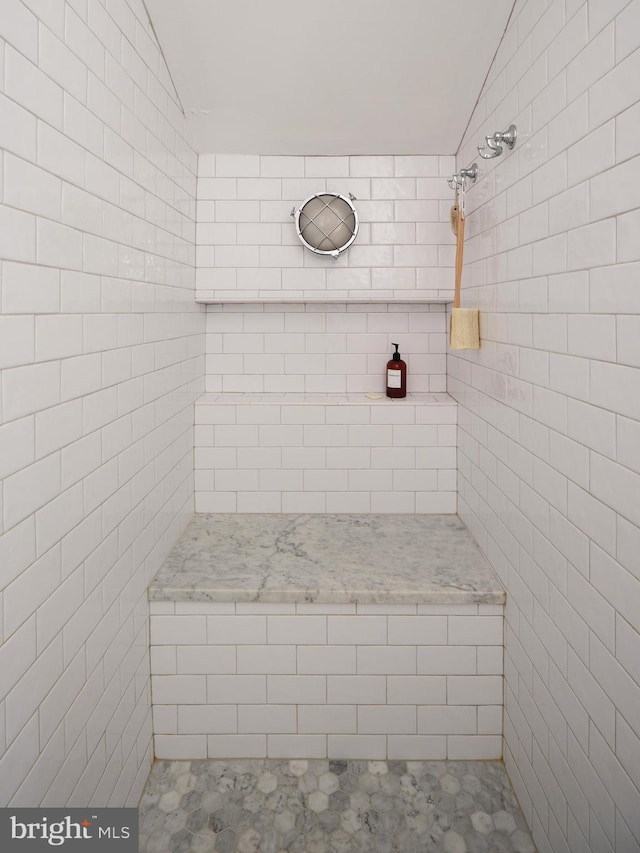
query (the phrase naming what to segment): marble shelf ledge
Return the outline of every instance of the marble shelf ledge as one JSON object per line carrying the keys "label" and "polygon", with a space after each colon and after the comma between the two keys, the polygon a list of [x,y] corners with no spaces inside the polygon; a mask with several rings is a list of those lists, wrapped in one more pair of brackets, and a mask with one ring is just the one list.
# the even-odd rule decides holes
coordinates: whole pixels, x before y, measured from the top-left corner
{"label": "marble shelf ledge", "polygon": [[148,593],[150,601],[399,604],[505,604],[505,591],[461,520],[455,515],[197,514],[176,544],[149,587]]}
{"label": "marble shelf ledge", "polygon": [[389,398],[383,392],[376,397],[368,397],[366,393],[315,393],[293,392],[288,393],[270,392],[257,393],[241,392],[207,392],[195,400],[197,405],[213,405],[228,404],[232,405],[253,404],[284,405],[321,405],[330,406],[353,405],[382,406],[457,406],[455,399],[445,392],[408,392],[406,397],[397,399]]}
{"label": "marble shelf ledge", "polygon": [[246,292],[197,290],[195,297],[196,302],[206,304],[253,304],[257,303],[274,304],[295,304],[302,303],[325,304],[345,303],[352,304],[375,304],[388,303],[408,305],[416,303],[445,304],[453,301],[453,290],[440,290],[417,293],[410,291],[392,292],[388,291],[369,294],[356,292],[328,292],[324,293],[297,291],[275,292],[245,291]]}

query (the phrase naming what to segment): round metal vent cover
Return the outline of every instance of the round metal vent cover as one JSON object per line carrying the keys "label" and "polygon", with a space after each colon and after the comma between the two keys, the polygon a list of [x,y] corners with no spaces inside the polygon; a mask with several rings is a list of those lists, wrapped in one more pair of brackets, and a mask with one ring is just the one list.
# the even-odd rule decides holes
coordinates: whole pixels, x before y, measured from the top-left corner
{"label": "round metal vent cover", "polygon": [[336,257],[348,248],[355,239],[358,231],[358,216],[350,198],[336,193],[325,192],[316,194],[306,199],[300,207],[294,210],[296,228],[299,238],[306,247],[318,254]]}

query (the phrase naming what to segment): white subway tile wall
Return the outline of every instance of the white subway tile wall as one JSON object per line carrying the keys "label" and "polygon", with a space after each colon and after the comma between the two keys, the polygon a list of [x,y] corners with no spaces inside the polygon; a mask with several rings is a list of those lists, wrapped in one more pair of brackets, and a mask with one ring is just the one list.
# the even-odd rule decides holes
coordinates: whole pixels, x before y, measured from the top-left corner
{"label": "white subway tile wall", "polygon": [[[423,301],[452,299],[453,237],[449,223],[451,193],[444,179],[454,171],[453,156],[379,156],[307,157],[209,154],[200,157],[198,174],[197,257],[197,298],[206,301],[274,300],[325,301],[333,299]],[[351,247],[337,259],[312,253],[299,242],[291,212],[309,196],[326,191],[354,196],[360,224],[359,234]]]}
{"label": "white subway tile wall", "polygon": [[39,3],[11,0],[3,5],[0,28],[0,243],[0,391],[0,806],[137,805],[153,755],[149,681],[147,584],[193,512],[193,401],[204,389],[204,311],[194,304],[196,156],[185,137],[183,114],[141,0]]}
{"label": "white subway tile wall", "polygon": [[204,394],[195,404],[195,504],[197,512],[355,512],[406,513],[423,512],[452,513],[456,511],[456,405],[447,394],[415,394],[399,401],[369,401],[364,395],[230,394]]}
{"label": "white subway tile wall", "polygon": [[330,605],[224,605],[236,612],[213,613],[221,605],[151,602],[152,691],[156,756],[163,758],[247,757],[416,758],[500,758],[502,753],[503,652],[503,607],[486,605],[341,605],[339,614]]}
{"label": "white subway tile wall", "polygon": [[631,176],[640,159],[638,128],[640,112],[640,3],[626,0],[518,0],[459,152],[459,167],[476,160],[476,146],[486,135],[515,122],[519,130],[516,148],[493,161],[479,161],[479,178],[469,192],[463,304],[481,309],[482,349],[476,353],[451,352],[448,359],[449,392],[459,401],[459,510],[507,589],[505,757],[510,776],[540,851],[640,850],[639,787],[640,724],[639,617],[640,375],[638,369],[639,189]]}
{"label": "white subway tile wall", "polygon": [[333,394],[378,392],[384,394],[386,387],[386,365],[394,350],[391,342],[396,342],[407,365],[407,391],[412,392],[446,392],[446,317],[444,304],[383,303],[374,305],[338,303],[330,304],[233,304],[209,305],[207,311],[206,389],[210,392],[301,393]]}

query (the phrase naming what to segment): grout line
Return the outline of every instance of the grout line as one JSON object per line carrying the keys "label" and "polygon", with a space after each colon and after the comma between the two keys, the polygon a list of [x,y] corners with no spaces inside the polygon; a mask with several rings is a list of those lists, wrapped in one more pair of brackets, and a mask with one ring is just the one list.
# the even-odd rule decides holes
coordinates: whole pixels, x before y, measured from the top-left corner
{"label": "grout line", "polygon": [[[173,87],[175,95],[182,113],[186,119],[187,115],[182,100],[178,91],[172,74],[166,56],[147,6],[146,0],[140,0],[147,16],[148,21],[152,31],[159,51],[165,66],[168,75]],[[199,152],[194,153],[199,154]]]}
{"label": "grout line", "polygon": [[495,62],[496,57],[512,19],[518,0],[514,0],[511,10],[508,17],[502,34],[500,38],[493,57],[489,65],[488,69],[478,93],[478,95],[470,114],[469,118],[461,136],[460,142],[454,156],[457,158],[470,125],[475,113],[477,107],[484,92],[485,86]]}

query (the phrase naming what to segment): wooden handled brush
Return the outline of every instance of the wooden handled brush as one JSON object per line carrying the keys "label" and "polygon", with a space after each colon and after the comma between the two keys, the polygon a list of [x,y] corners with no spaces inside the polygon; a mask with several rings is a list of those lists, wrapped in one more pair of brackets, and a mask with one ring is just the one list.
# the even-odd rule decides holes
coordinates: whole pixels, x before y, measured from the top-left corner
{"label": "wooden handled brush", "polygon": [[465,225],[464,208],[463,204],[459,202],[456,226],[457,243],[456,249],[454,300],[451,319],[450,344],[451,349],[480,349],[479,328],[479,313],[477,309],[464,309],[460,307],[461,295],[461,284],[463,265],[464,235]]}
{"label": "wooden handled brush", "polygon": [[457,236],[458,222],[458,218],[460,210],[459,199],[459,192],[457,187],[456,190],[456,195],[454,203],[450,210],[450,223],[453,234]]}

